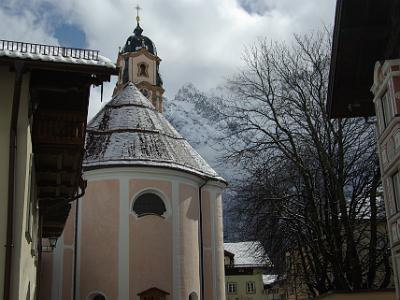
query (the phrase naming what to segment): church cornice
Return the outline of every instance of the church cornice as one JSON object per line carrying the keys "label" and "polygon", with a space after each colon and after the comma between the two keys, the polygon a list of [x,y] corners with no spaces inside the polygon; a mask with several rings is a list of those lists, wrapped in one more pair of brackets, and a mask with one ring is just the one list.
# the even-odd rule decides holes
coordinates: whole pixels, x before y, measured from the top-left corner
{"label": "church cornice", "polygon": [[121,57],[125,58],[128,57],[137,57],[143,55],[152,60],[159,62],[163,61],[158,56],[154,55],[144,48],[142,48],[134,52],[130,52],[122,53],[118,56]]}

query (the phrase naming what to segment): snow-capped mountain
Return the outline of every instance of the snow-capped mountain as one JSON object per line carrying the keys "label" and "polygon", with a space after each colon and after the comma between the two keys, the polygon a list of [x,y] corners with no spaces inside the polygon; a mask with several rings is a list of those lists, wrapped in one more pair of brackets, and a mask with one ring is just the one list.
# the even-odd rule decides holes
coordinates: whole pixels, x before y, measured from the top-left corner
{"label": "snow-capped mountain", "polygon": [[[178,92],[174,99],[170,99],[164,98],[164,115],[177,130],[196,150],[210,165],[220,175],[230,182],[232,177],[232,168],[228,166],[228,163],[221,163],[221,158],[223,155],[223,149],[218,143],[218,139],[222,133],[219,128],[220,117],[218,115],[218,109],[216,96],[207,94],[200,91],[192,84],[185,84]],[[230,201],[235,195],[229,188],[224,191],[224,233],[226,241],[235,241],[240,239],[235,230],[235,226],[236,220],[231,217],[229,211]]]}
{"label": "snow-capped mountain", "polygon": [[178,92],[174,99],[164,99],[164,115],[177,130],[215,170],[223,176],[223,172],[217,163],[217,159],[221,154],[220,150],[217,150],[217,140],[219,132],[217,124],[217,112],[215,107],[211,101],[210,97],[200,91],[191,84],[185,84]]}

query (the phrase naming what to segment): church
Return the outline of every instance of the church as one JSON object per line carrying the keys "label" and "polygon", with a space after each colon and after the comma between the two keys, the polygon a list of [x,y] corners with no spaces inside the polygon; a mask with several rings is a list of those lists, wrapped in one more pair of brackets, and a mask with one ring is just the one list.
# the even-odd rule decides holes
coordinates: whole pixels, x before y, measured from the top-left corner
{"label": "church", "polygon": [[159,69],[161,61],[152,40],[144,35],[137,16],[137,26],[118,54],[117,65],[119,72],[118,79],[112,98],[88,124],[86,134],[86,150],[83,166],[84,178],[87,183],[84,195],[74,203],[62,235],[53,251],[43,252],[41,266],[41,299],[112,300],[138,299],[167,300],[193,299],[225,300],[222,207],[222,192],[227,184],[173,127],[163,115],[163,84]]}

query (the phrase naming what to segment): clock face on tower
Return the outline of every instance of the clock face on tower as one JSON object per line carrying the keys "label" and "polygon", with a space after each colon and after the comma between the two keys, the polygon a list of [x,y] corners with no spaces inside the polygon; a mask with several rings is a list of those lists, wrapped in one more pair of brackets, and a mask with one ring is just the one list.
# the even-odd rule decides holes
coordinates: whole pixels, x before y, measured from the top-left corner
{"label": "clock face on tower", "polygon": [[146,89],[140,89],[140,91],[145,97],[149,99],[150,98],[150,94],[148,90]]}

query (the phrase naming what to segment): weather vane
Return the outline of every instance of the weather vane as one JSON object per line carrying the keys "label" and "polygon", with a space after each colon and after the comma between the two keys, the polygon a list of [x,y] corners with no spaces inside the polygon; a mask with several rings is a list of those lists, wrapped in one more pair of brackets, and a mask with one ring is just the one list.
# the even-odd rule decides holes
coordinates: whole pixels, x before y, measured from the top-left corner
{"label": "weather vane", "polygon": [[138,5],[135,7],[137,11],[137,13],[136,19],[138,26],[139,24],[140,19],[139,12],[142,8]]}

